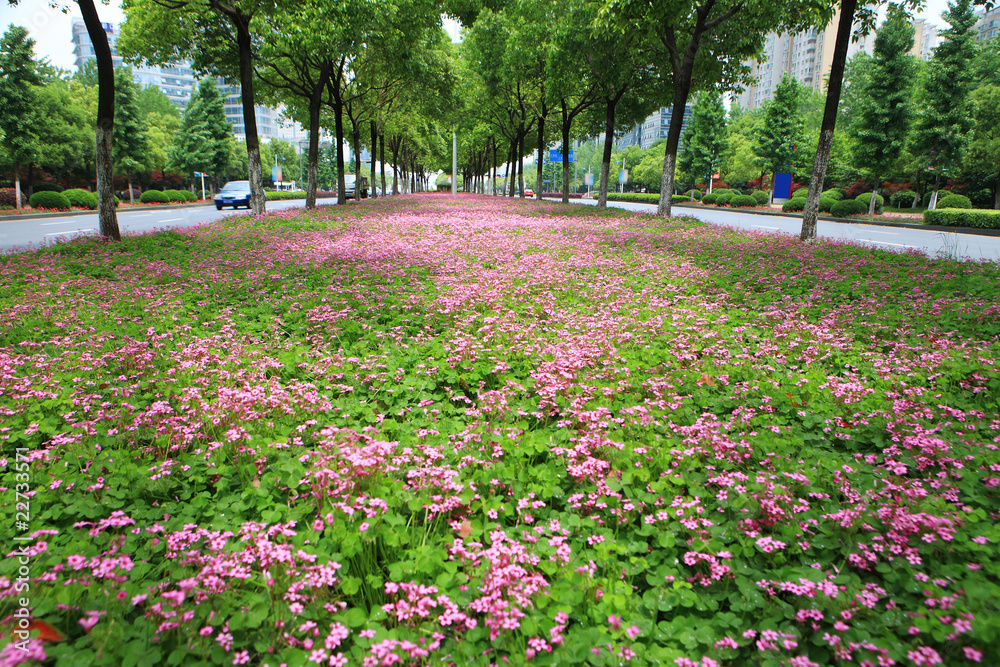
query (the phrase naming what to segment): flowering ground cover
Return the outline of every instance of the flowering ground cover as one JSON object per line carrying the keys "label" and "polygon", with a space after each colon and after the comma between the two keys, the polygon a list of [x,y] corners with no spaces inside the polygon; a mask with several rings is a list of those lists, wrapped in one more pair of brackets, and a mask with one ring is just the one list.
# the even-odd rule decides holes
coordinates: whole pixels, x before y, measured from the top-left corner
{"label": "flowering ground cover", "polygon": [[488,664],[869,665],[997,664],[1000,659],[997,512],[1000,481],[997,268],[831,243],[803,245],[792,239],[619,211],[472,196],[424,195],[228,219],[214,225],[126,238],[120,245],[85,239],[0,259],[0,413],[2,513],[7,557],[0,562],[1,661],[70,665],[484,665]]}

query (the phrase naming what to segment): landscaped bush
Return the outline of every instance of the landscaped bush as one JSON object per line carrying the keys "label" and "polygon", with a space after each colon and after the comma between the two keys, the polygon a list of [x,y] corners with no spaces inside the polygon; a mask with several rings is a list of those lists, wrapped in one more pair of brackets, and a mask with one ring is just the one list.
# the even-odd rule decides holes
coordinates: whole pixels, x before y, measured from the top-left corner
{"label": "landscaped bush", "polygon": [[736,194],[735,190],[728,188],[717,188],[713,190],[713,193],[717,195],[732,194]]}
{"label": "landscaped bush", "polygon": [[[306,192],[274,191],[266,191],[265,194],[268,200],[285,200],[306,199]],[[447,186],[446,192],[450,192],[450,185]]]}
{"label": "landscaped bush", "polygon": [[43,182],[35,182],[32,186],[33,192],[49,191],[58,192],[63,192],[65,188],[55,183],[41,181]]}
{"label": "landscaped bush", "polygon": [[782,212],[794,212],[803,211],[806,203],[806,198],[802,197],[797,198],[793,198],[786,201],[782,204]]}
{"label": "landscaped bush", "polygon": [[85,208],[91,210],[96,210],[98,205],[97,194],[81,189],[69,189],[61,192],[70,202],[72,207],[81,208]]}
{"label": "landscaped bush", "polygon": [[768,204],[770,200],[770,196],[769,192],[761,190],[755,190],[750,194],[754,199],[758,205],[764,205]]}
{"label": "landscaped bush", "polygon": [[831,197],[821,196],[819,204],[819,211],[824,212],[831,212],[832,206],[840,200]]}
{"label": "landscaped bush", "polygon": [[975,228],[1000,229],[1000,211],[992,209],[972,209],[950,208],[944,209],[928,210],[924,212],[924,219],[927,223],[937,225]]}
{"label": "landscaped bush", "polygon": [[170,203],[182,203],[188,200],[187,199],[184,193],[186,191],[176,190],[165,190],[164,193]]}
{"label": "landscaped bush", "polygon": [[[855,200],[862,202],[865,206],[867,211],[870,204],[872,192],[860,194]],[[876,199],[875,214],[880,214],[883,212],[884,198],[879,194]]]}
{"label": "landscaped bush", "polygon": [[[933,189],[928,189],[924,194],[922,198],[922,204],[924,207],[928,207],[933,194]],[[950,190],[941,189],[938,193],[938,201],[952,194]]]}
{"label": "landscaped bush", "polygon": [[702,199],[702,203],[707,205],[711,205],[715,204],[719,196],[716,192],[704,195]]}
{"label": "landscaped bush", "polygon": [[803,187],[795,190],[792,194],[792,199],[801,198],[805,198],[808,196],[809,188],[807,187]]}
{"label": "landscaped bush", "polygon": [[690,196],[684,195],[676,194],[672,196],[671,200],[673,204],[690,203],[694,200]]}
{"label": "landscaped bush", "polygon": [[143,192],[140,198],[140,202],[144,204],[149,203],[169,203],[169,198],[164,192],[156,190],[148,190]]}
{"label": "landscaped bush", "polygon": [[967,193],[973,207],[982,209],[985,208],[990,208],[994,202],[994,196],[992,191],[988,189],[981,189]]}
{"label": "landscaped bush", "polygon": [[717,197],[716,202],[716,206],[724,206],[728,205],[731,200],[735,196],[731,191],[727,190],[726,192],[722,193]]}
{"label": "landscaped bush", "polygon": [[[136,188],[132,188],[131,192],[135,202],[141,202],[142,192]],[[129,202],[130,200],[130,192],[127,188],[118,195],[122,201]]]}
{"label": "landscaped bush", "polygon": [[908,190],[903,190],[891,194],[889,198],[890,205],[894,208],[906,208],[912,206],[913,201],[917,196],[915,192]]}
{"label": "landscaped bush", "polygon": [[[17,208],[17,198],[15,188],[0,188],[0,207],[9,208]],[[21,206],[25,206],[29,204],[27,199],[24,191],[22,189],[21,196]]]}
{"label": "landscaped bush", "polygon": [[956,194],[952,194],[940,199],[937,204],[938,209],[956,208],[965,209],[972,209],[972,204],[969,198],[965,196]]}
{"label": "landscaped bush", "polygon": [[696,189],[692,189],[684,193],[689,197],[694,200],[699,201],[703,198],[703,194],[700,190]]}
{"label": "landscaped bush", "polygon": [[734,208],[752,208],[758,206],[757,200],[753,197],[749,195],[735,195],[729,200],[729,205]]}
{"label": "landscaped bush", "polygon": [[831,199],[835,201],[841,201],[844,197],[844,193],[838,189],[834,188],[821,192],[821,199],[824,198]]}
{"label": "landscaped bush", "polygon": [[62,193],[51,191],[34,192],[29,202],[31,207],[35,209],[62,210],[70,210],[72,205],[69,199]]}
{"label": "landscaped bush", "polygon": [[846,217],[868,213],[868,204],[858,199],[846,199],[837,202],[831,206],[830,212],[833,217]]}

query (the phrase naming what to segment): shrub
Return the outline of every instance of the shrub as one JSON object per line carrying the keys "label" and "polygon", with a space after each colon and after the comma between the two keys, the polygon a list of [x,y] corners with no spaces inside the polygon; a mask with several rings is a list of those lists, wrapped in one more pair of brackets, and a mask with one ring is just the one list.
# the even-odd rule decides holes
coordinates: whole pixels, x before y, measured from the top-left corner
{"label": "shrub", "polygon": [[929,210],[924,212],[924,222],[937,225],[992,229],[1000,229],[1000,210],[986,209],[971,209],[952,208],[948,209]]}
{"label": "shrub", "polygon": [[716,192],[712,192],[714,193],[706,194],[702,199],[702,203],[710,205],[715,204],[719,196]]}
{"label": "shrub", "polygon": [[729,203],[731,207],[738,208],[752,208],[758,206],[757,200],[753,197],[749,195],[734,195]]}
{"label": "shrub", "polygon": [[724,194],[735,194],[733,190],[729,188],[717,188],[713,190],[713,193],[720,196]]}
{"label": "shrub", "polygon": [[782,212],[792,212],[803,211],[805,206],[806,201],[806,197],[800,197],[798,198],[793,198],[788,200],[782,204]]}
{"label": "shrub", "polygon": [[751,195],[757,203],[759,205],[765,205],[769,203],[770,197],[769,193],[765,191],[761,190],[753,190]]}
{"label": "shrub", "polygon": [[[933,193],[933,189],[928,189],[925,193],[922,199],[922,205],[925,207],[929,206],[930,200]],[[938,199],[939,201],[944,198],[953,194],[948,190],[941,188],[938,193]]]}
{"label": "shrub", "polygon": [[169,203],[168,197],[164,192],[156,190],[148,190],[142,194],[139,201],[142,203]]}
{"label": "shrub", "polygon": [[199,197],[197,194],[188,190],[182,190],[185,202],[193,202],[198,201]]}
{"label": "shrub", "polygon": [[186,201],[183,191],[170,189],[172,190],[167,190],[163,193],[167,198],[169,202],[174,203],[178,203]]}
{"label": "shrub", "polygon": [[[132,198],[137,202],[141,201],[142,192],[136,188],[132,188],[131,193]],[[119,196],[122,201],[130,200],[130,191],[126,189],[119,193]]]}
{"label": "shrub", "polygon": [[833,217],[848,217],[854,215],[866,214],[868,210],[868,205],[860,200],[860,199],[847,199],[839,201],[832,205],[830,212]]}
{"label": "shrub", "polygon": [[821,200],[824,198],[831,199],[835,201],[839,201],[843,199],[845,195],[842,190],[833,188],[825,191],[821,193]]}
{"label": "shrub", "polygon": [[972,204],[976,208],[990,208],[994,202],[993,193],[988,189],[981,189],[975,191],[969,192],[968,196]]}
{"label": "shrub", "polygon": [[716,200],[716,206],[723,206],[728,205],[731,200],[735,196],[731,191],[727,191],[727,192],[720,194]]}
{"label": "shrub", "polygon": [[52,191],[42,191],[33,193],[29,203],[32,208],[40,209],[59,210],[70,210],[71,206],[71,202],[65,194]]}
{"label": "shrub", "polygon": [[841,201],[830,197],[821,196],[819,204],[819,209],[820,211],[829,213],[831,210],[834,204]]}
{"label": "shrub", "polygon": [[[867,212],[871,199],[872,192],[868,192],[860,195],[855,199],[863,203]],[[879,194],[876,199],[875,214],[880,214],[883,212],[884,198]]]}
{"label": "shrub", "polygon": [[792,199],[801,198],[805,199],[808,195],[809,187],[804,187],[795,190],[792,194]]}
{"label": "shrub", "polygon": [[903,208],[910,207],[917,196],[915,192],[908,190],[903,190],[891,194],[889,198],[890,205],[895,208]]}
{"label": "shrub", "polygon": [[690,203],[694,200],[689,195],[684,195],[674,194],[671,199],[673,204],[686,203]]}
{"label": "shrub", "polygon": [[71,206],[93,210],[97,209],[98,202],[96,194],[82,189],[68,189],[62,193],[70,202]]}
{"label": "shrub", "polygon": [[121,202],[118,196],[115,195],[114,197],[115,207],[118,208]]}
{"label": "shrub", "polygon": [[969,198],[965,196],[956,194],[951,194],[939,200],[937,204],[938,209],[956,208],[961,209],[972,209],[972,204]]}
{"label": "shrub", "polygon": [[693,200],[700,201],[703,195],[701,191],[697,189],[692,189],[684,193]]}
{"label": "shrub", "polygon": [[[2,188],[0,191],[0,207],[16,208],[17,205],[16,192],[15,188]],[[21,205],[24,206],[28,203],[24,192],[22,189],[21,196]]]}
{"label": "shrub", "polygon": [[33,192],[51,191],[54,192],[63,192],[64,188],[56,183],[46,182],[38,182],[33,184]]}

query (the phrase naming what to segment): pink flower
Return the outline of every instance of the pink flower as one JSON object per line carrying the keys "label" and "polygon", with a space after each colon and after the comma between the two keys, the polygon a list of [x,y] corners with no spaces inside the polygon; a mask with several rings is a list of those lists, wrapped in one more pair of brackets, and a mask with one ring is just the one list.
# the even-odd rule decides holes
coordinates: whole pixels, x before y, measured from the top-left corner
{"label": "pink flower", "polygon": [[963,651],[966,659],[979,663],[982,661],[982,657],[983,655],[982,651],[969,647],[963,647]]}
{"label": "pink flower", "polygon": [[369,528],[370,527],[368,522],[362,522],[359,527],[360,532],[366,532]]}
{"label": "pink flower", "polygon": [[640,627],[633,625],[626,629],[626,633],[631,640],[635,640],[641,633]]}
{"label": "pink flower", "polygon": [[233,664],[236,665],[246,664],[250,660],[248,651],[244,650],[245,651],[239,651],[234,654]]}
{"label": "pink flower", "polygon": [[612,629],[616,630],[620,630],[622,621],[621,617],[616,615],[612,615],[607,618],[609,624]]}
{"label": "pink flower", "polygon": [[89,633],[92,628],[97,624],[100,619],[100,615],[94,612],[87,612],[87,616],[83,618],[79,619],[78,623],[83,627],[85,631]]}
{"label": "pink flower", "polygon": [[567,613],[561,611],[556,613],[555,618],[556,623],[561,624],[566,624],[569,618]]}

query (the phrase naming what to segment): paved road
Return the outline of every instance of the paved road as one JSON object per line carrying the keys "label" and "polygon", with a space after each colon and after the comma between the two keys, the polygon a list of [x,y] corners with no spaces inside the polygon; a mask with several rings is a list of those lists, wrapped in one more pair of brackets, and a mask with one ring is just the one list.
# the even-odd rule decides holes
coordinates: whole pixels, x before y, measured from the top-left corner
{"label": "paved road", "polygon": [[[965,234],[929,230],[818,220],[817,235],[831,239],[856,241],[874,247],[896,251],[919,250],[933,257],[943,256],[965,259],[1000,261],[1000,237]],[[676,215],[691,216],[710,223],[770,233],[784,233],[798,236],[801,230],[801,218],[776,215],[742,213],[728,209],[674,206],[672,212]],[[608,202],[609,206],[644,212],[656,212],[656,205],[619,202]],[[572,199],[573,203],[596,205],[596,201],[588,199]]]}
{"label": "paved road", "polygon": [[[53,217],[34,216],[10,220],[0,220],[0,251],[50,244],[59,239],[69,239],[84,234],[97,234],[98,222],[96,211],[73,216]],[[247,214],[247,209],[225,209],[220,212],[211,205],[164,209],[145,207],[132,210],[124,209],[118,212],[119,227],[123,233],[140,232],[173,227],[184,227],[214,221],[226,216]],[[304,206],[304,200],[268,201],[267,210],[271,211]],[[336,198],[319,200],[321,205],[336,203]]]}

